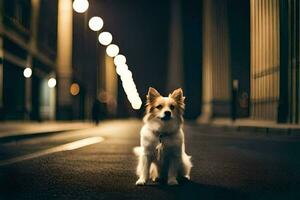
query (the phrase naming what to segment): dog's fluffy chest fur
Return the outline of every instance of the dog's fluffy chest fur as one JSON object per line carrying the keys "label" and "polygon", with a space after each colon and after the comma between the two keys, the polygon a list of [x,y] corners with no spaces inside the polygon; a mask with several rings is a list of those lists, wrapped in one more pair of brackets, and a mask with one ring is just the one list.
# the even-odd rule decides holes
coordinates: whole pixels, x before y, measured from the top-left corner
{"label": "dog's fluffy chest fur", "polygon": [[172,148],[176,148],[176,147],[180,149],[181,147],[183,137],[183,133],[181,129],[176,130],[172,132],[168,132],[161,130],[156,131],[151,129],[146,123],[141,130],[141,144],[144,148],[145,153],[149,154],[153,154],[155,149],[157,149],[158,145],[160,145],[165,149]]}

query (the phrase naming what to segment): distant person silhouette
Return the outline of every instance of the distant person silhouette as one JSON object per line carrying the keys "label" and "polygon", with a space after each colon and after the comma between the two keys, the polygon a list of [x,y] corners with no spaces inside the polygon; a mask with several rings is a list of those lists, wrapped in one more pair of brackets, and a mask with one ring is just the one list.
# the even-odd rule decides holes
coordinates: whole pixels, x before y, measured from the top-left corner
{"label": "distant person silhouette", "polygon": [[100,103],[98,99],[95,99],[93,103],[92,110],[92,118],[93,122],[97,125],[99,124],[100,118],[101,107]]}
{"label": "distant person silhouette", "polygon": [[107,106],[106,102],[102,102],[100,98],[100,101],[96,98],[93,103],[92,110],[92,118],[96,125],[98,125],[101,120],[104,120],[107,116],[107,110],[106,106]]}

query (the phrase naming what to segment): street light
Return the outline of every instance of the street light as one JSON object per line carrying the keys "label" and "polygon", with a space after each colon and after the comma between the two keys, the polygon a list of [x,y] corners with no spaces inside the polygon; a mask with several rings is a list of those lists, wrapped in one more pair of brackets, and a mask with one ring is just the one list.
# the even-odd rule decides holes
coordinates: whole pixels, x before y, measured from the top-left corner
{"label": "street light", "polygon": [[79,94],[80,90],[80,87],[77,83],[73,83],[70,88],[70,91],[71,95],[75,96]]}
{"label": "street light", "polygon": [[[142,102],[140,98],[135,84],[132,77],[132,72],[128,68],[126,61],[126,56],[119,54],[119,47],[116,45],[111,43],[113,39],[112,34],[108,32],[101,32],[98,37],[99,43],[107,47],[106,52],[108,56],[114,58],[114,63],[116,67],[116,73],[120,76],[122,83],[123,89],[124,89],[128,99],[132,106],[132,108],[137,110],[141,108]],[[102,29],[104,23],[101,17],[95,16],[89,20],[88,24],[89,28],[93,31],[98,31]],[[81,13],[85,12],[89,6],[89,2],[86,0],[73,0],[73,8],[76,12]],[[70,87],[70,93],[74,96],[78,94],[80,90],[78,83],[73,83]],[[56,80],[53,78],[48,79],[48,85],[50,88],[54,88],[56,84]],[[25,77],[25,70],[24,75]]]}
{"label": "street light", "polygon": [[26,67],[23,72],[24,77],[26,78],[30,78],[32,74],[32,69],[28,67]]}
{"label": "street light", "polygon": [[122,77],[127,78],[133,79],[132,78],[132,72],[130,70],[126,70],[125,72],[124,70],[124,74],[123,72]]}
{"label": "street light", "polygon": [[114,58],[114,63],[116,66],[125,64],[126,62],[126,57],[123,55],[120,54],[118,55]]}
{"label": "street light", "polygon": [[97,17],[99,16],[96,16],[92,17],[89,21],[89,28],[94,31],[98,31],[102,28],[104,23],[102,19],[103,18]]}
{"label": "street light", "polygon": [[106,52],[108,56],[113,57],[117,56],[119,52],[119,47],[118,46],[114,44],[111,44],[106,48]]}
{"label": "street light", "polygon": [[99,34],[98,39],[100,43],[101,44],[105,46],[109,45],[112,41],[112,37],[111,33],[107,32],[103,32]]}
{"label": "street light", "polygon": [[56,85],[56,79],[54,78],[50,78],[48,81],[48,87],[50,88],[54,88]]}
{"label": "street light", "polygon": [[128,68],[127,64],[123,64],[121,65],[117,65],[116,70],[116,71],[119,76],[121,76],[126,73],[126,72],[128,69]]}
{"label": "street light", "polygon": [[84,13],[88,8],[89,6],[89,2],[86,0],[74,0],[73,3],[73,8],[76,12],[80,13]]}
{"label": "street light", "polygon": [[138,100],[131,103],[133,109],[138,110],[141,108],[142,103],[140,99],[138,99]]}

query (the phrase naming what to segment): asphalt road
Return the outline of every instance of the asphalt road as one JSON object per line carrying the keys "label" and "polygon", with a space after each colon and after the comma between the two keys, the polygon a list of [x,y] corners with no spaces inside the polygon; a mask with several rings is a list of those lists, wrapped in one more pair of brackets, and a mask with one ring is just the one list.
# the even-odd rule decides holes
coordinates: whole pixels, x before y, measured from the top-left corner
{"label": "asphalt road", "polygon": [[0,199],[135,199],[300,199],[300,136],[276,135],[267,135],[259,133],[236,132],[232,130],[224,130],[219,128],[203,127],[190,124],[185,125],[187,151],[192,157],[194,166],[191,175],[192,182],[172,187],[152,184],[145,186],[135,186],[136,177],[135,170],[137,160],[131,150],[139,144],[139,130],[142,122],[131,120],[102,122],[99,127],[76,131],[66,132],[48,136],[0,141]]}

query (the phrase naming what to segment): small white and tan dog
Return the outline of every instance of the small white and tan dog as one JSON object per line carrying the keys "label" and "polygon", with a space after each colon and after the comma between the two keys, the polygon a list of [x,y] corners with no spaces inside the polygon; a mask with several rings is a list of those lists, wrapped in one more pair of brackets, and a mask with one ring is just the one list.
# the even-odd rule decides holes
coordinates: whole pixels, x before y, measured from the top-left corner
{"label": "small white and tan dog", "polygon": [[181,87],[167,97],[161,96],[159,92],[153,88],[150,87],[147,95],[146,114],[143,119],[144,123],[140,133],[140,147],[137,147],[133,150],[139,159],[137,169],[138,180],[136,181],[136,185],[145,185],[150,177],[153,181],[166,182],[170,185],[177,185],[179,179],[183,178],[186,179],[190,179],[190,173],[192,166],[191,157],[187,155],[185,151],[184,134],[182,129],[183,121],[183,115],[185,106],[183,93]]}

